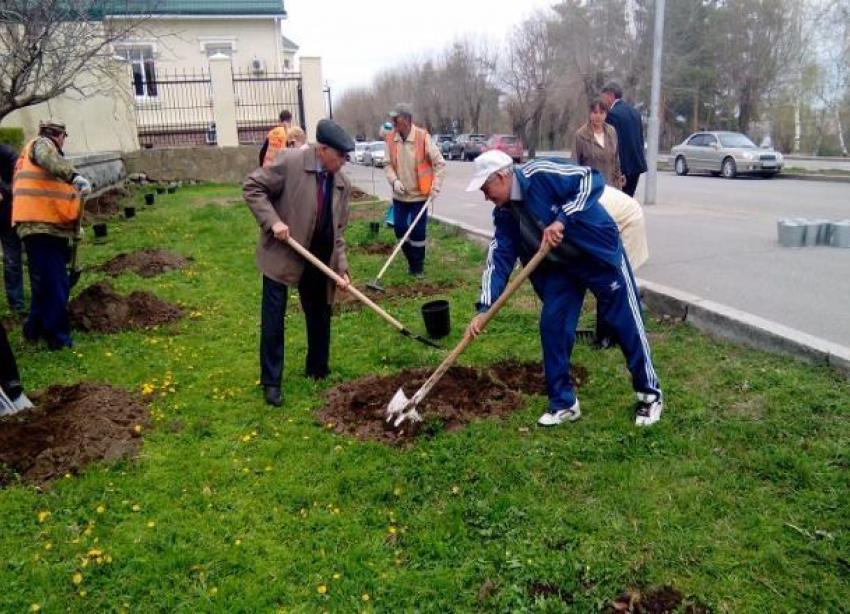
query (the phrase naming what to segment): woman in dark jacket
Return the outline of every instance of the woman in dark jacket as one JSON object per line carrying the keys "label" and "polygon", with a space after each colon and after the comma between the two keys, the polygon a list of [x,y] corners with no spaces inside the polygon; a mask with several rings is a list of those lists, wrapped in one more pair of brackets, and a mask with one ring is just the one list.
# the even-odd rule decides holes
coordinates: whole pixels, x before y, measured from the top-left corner
{"label": "woman in dark jacket", "polygon": [[618,189],[622,187],[624,179],[620,169],[617,134],[614,128],[605,122],[608,108],[604,101],[599,98],[594,98],[589,105],[589,120],[575,133],[572,153],[573,159],[581,166],[588,166],[598,170],[604,175],[607,185]]}

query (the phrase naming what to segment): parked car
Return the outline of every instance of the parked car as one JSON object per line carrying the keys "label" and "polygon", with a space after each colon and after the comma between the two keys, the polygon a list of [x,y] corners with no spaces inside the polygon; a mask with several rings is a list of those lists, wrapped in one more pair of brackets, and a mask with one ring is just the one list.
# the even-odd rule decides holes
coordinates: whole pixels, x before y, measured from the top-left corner
{"label": "parked car", "polygon": [[364,150],[362,156],[362,164],[369,166],[382,167],[385,165],[386,149],[386,144],[382,141],[376,141],[368,144]]}
{"label": "parked car", "polygon": [[473,160],[482,153],[481,145],[488,139],[485,134],[460,134],[450,147],[448,157],[451,160],[455,159],[466,160]]}
{"label": "parked car", "polygon": [[444,157],[448,156],[451,147],[454,140],[453,135],[449,134],[438,134],[433,137],[435,145],[440,150]]}
{"label": "parked car", "polygon": [[355,149],[347,154],[348,161],[357,164],[363,164],[363,153],[368,144],[367,142],[355,142]]}
{"label": "parked car", "polygon": [[503,134],[494,134],[482,145],[482,153],[491,150],[500,150],[512,157],[513,161],[517,163],[522,162],[524,155],[524,145],[521,138],[515,135]]}
{"label": "parked car", "polygon": [[771,178],[780,172],[784,164],[782,154],[774,149],[760,149],[744,134],[733,132],[718,131],[693,133],[683,143],[672,148],[671,153],[676,174],[682,176],[692,172],[708,172],[714,176],[722,175],[727,178],[733,178],[740,174],[756,174]]}

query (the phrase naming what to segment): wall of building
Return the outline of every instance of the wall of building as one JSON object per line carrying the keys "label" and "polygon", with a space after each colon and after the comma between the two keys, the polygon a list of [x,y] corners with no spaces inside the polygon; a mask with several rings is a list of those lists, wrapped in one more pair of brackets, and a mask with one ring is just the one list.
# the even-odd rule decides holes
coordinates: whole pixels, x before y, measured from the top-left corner
{"label": "wall of building", "polygon": [[223,148],[213,147],[179,148],[141,150],[124,155],[124,162],[127,173],[144,173],[152,180],[162,181],[183,180],[201,180],[219,182],[241,182],[251,172],[259,166],[259,148],[254,146],[240,146]]}

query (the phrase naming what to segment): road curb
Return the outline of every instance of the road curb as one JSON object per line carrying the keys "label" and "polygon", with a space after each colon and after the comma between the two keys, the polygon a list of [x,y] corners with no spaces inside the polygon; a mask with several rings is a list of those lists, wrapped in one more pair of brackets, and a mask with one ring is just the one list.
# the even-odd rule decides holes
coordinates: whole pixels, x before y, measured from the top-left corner
{"label": "road curb", "polygon": [[[667,316],[686,323],[705,333],[746,346],[776,354],[785,355],[807,362],[831,367],[845,377],[850,379],[850,349],[763,318],[703,298],[674,288],[636,278],[645,307],[654,314]],[[433,220],[459,228],[474,240],[487,244],[492,238],[492,232],[465,224],[440,215],[432,215]]]}

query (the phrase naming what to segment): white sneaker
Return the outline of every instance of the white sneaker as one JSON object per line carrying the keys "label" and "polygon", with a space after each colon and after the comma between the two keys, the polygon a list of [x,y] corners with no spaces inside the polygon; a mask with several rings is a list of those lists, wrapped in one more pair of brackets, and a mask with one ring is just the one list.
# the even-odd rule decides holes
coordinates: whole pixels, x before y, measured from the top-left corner
{"label": "white sneaker", "polygon": [[21,410],[33,408],[34,406],[30,399],[23,393],[21,393],[18,398],[12,401],[16,412]]}
{"label": "white sneaker", "polygon": [[639,399],[635,413],[635,424],[638,426],[648,426],[654,424],[659,421],[663,410],[663,401],[661,397],[656,395],[652,395],[638,394]]}
{"label": "white sneaker", "polygon": [[572,422],[578,420],[581,415],[579,403],[577,398],[573,405],[568,408],[552,411],[548,411],[541,415],[537,422],[541,426],[553,426],[558,425],[564,422]]}
{"label": "white sneaker", "polygon": [[9,399],[4,390],[0,386],[0,416],[9,415],[13,414],[16,411],[14,403]]}

